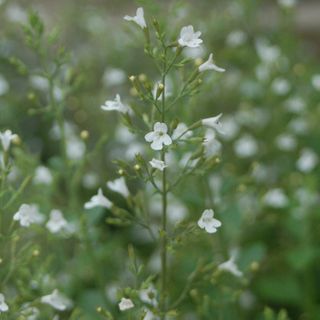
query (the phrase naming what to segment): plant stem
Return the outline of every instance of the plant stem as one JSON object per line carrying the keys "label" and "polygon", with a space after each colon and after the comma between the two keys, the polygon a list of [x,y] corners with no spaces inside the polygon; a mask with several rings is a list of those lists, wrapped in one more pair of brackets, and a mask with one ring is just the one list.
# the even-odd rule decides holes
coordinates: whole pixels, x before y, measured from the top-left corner
{"label": "plant stem", "polygon": [[[161,281],[162,279],[161,288],[160,307],[161,315],[161,319],[164,320],[166,315],[166,309],[167,287],[167,190],[166,171],[165,167],[162,174],[162,215],[161,250]],[[162,83],[164,87],[162,94],[162,112],[161,114],[163,123],[165,120],[165,106],[166,74],[167,72],[166,67],[166,48],[164,51],[164,58],[162,78]],[[165,158],[166,152],[164,147],[161,152],[161,160],[165,163]]]}

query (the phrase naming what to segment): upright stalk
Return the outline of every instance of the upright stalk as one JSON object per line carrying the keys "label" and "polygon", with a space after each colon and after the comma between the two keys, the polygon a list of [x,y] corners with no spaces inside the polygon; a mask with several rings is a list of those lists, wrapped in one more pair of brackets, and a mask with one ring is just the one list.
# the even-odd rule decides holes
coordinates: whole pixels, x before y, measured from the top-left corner
{"label": "upright stalk", "polygon": [[[162,174],[162,215],[161,250],[161,281],[162,279],[161,290],[160,304],[161,314],[161,319],[164,320],[166,315],[166,310],[167,288],[167,190],[166,171],[165,167]],[[165,108],[166,74],[166,67],[167,69],[166,60],[166,47],[164,50],[164,59],[162,77],[162,83],[164,87],[162,94],[162,101],[161,114],[162,122],[165,122]],[[164,147],[161,152],[161,159],[164,163],[165,159],[166,152]]]}

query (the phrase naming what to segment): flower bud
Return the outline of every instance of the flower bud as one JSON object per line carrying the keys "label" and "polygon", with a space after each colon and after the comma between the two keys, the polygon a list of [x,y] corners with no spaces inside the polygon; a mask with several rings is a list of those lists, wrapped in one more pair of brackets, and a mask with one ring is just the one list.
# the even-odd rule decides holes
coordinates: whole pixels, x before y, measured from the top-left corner
{"label": "flower bud", "polygon": [[260,265],[259,262],[255,261],[251,263],[250,268],[252,272],[256,272],[260,269]]}
{"label": "flower bud", "polygon": [[38,257],[40,255],[40,251],[38,249],[34,249],[36,250],[33,250],[32,255],[34,257]]}
{"label": "flower bud", "polygon": [[13,144],[16,145],[20,145],[21,144],[21,140],[19,136],[17,135],[16,134],[12,141]]}
{"label": "flower bud", "polygon": [[87,140],[89,137],[89,132],[86,130],[82,130],[80,134],[81,139],[83,140]]}
{"label": "flower bud", "polygon": [[156,100],[158,99],[163,92],[164,90],[164,85],[161,83],[159,83],[157,88],[156,95]]}
{"label": "flower bud", "polygon": [[146,82],[147,80],[147,76],[144,74],[140,74],[138,77],[139,81],[142,82]]}
{"label": "flower bud", "polygon": [[31,101],[34,101],[36,98],[36,96],[34,92],[29,92],[27,96],[27,99]]}

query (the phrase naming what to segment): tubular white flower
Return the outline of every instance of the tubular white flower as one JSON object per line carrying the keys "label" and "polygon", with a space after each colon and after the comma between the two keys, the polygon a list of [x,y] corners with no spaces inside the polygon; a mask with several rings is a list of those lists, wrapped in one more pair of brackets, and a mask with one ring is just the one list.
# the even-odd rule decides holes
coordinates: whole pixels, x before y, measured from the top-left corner
{"label": "tubular white flower", "polygon": [[19,222],[22,227],[28,227],[32,224],[40,224],[44,221],[44,217],[43,216],[38,210],[38,209],[37,205],[31,204],[33,205],[23,204],[22,204],[19,209],[15,214],[13,217],[14,220]]}
{"label": "tubular white flower", "polygon": [[203,72],[207,70],[214,70],[218,72],[225,72],[225,69],[219,67],[214,64],[213,59],[213,55],[212,52],[209,56],[208,60],[199,66],[199,72]]}
{"label": "tubular white flower", "polygon": [[273,188],[275,189],[272,189],[267,192],[266,193],[263,198],[263,201],[265,205],[275,208],[282,208],[286,207],[289,203],[289,199],[288,198],[282,189],[278,188]]}
{"label": "tubular white flower", "polygon": [[220,115],[214,117],[202,119],[201,122],[203,126],[206,126],[215,130],[219,133],[221,134],[225,134],[224,133],[221,122],[220,121],[221,116],[222,118],[222,113],[218,114]]}
{"label": "tubular white flower", "polygon": [[110,208],[112,204],[108,199],[104,196],[101,188],[99,188],[97,195],[94,195],[89,201],[85,203],[84,208],[86,209],[90,209],[95,207],[100,206],[107,208]]}
{"label": "tubular white flower", "polygon": [[46,225],[46,226],[51,233],[58,233],[59,231],[68,229],[68,223],[65,219],[61,211],[55,209],[50,212],[50,218]]}
{"label": "tubular white flower", "polygon": [[304,149],[303,149],[299,158],[296,163],[297,168],[302,172],[307,173],[312,171],[317,165],[319,161],[319,159],[317,155],[313,150],[306,148]]}
{"label": "tubular white flower", "polygon": [[8,151],[9,148],[11,144],[11,141],[17,138],[18,137],[15,133],[14,135],[11,130],[7,130],[3,132],[0,132],[0,138],[2,145],[4,151]]}
{"label": "tubular white flower", "polygon": [[148,288],[140,290],[139,295],[140,300],[145,303],[153,306],[157,306],[158,302],[156,298],[157,296],[157,291],[152,284]]}
{"label": "tubular white flower", "polygon": [[125,311],[134,307],[134,306],[133,302],[129,299],[123,297],[118,305],[120,310],[121,311]]}
{"label": "tubular white flower", "polygon": [[206,232],[210,233],[214,233],[218,230],[216,229],[222,225],[222,224],[220,221],[214,218],[214,211],[211,209],[206,209],[202,214],[201,218],[198,221],[198,225],[201,229],[205,229]]}
{"label": "tubular white flower", "polygon": [[2,312],[6,312],[10,309],[9,308],[6,302],[5,303],[5,298],[3,294],[1,292],[0,295],[0,315]]}
{"label": "tubular white flower", "polygon": [[148,142],[152,142],[150,147],[154,150],[162,150],[164,144],[165,145],[171,145],[172,141],[171,137],[167,134],[168,129],[166,124],[164,123],[156,122],[154,126],[154,131],[148,132],[145,136],[145,140]]}
{"label": "tubular white flower", "polygon": [[124,177],[120,177],[120,178],[113,180],[115,181],[110,181],[107,183],[107,187],[113,191],[119,193],[125,197],[126,199],[130,194],[130,193],[125,181]]}
{"label": "tubular white flower", "polygon": [[34,177],[33,182],[36,184],[41,184],[50,185],[52,182],[53,178],[51,172],[47,167],[43,166],[40,166],[36,168]]}
{"label": "tubular white flower", "polygon": [[136,11],[136,16],[129,16],[127,15],[123,18],[128,21],[132,21],[139,25],[142,29],[147,28],[147,26],[146,22],[144,18],[144,11],[142,7],[139,7]]}
{"label": "tubular white flower", "polygon": [[116,111],[124,113],[128,112],[128,107],[121,102],[121,99],[119,94],[117,94],[114,100],[107,100],[101,107],[102,110],[109,111]]}
{"label": "tubular white flower", "polygon": [[195,48],[200,46],[200,45],[203,41],[199,37],[201,36],[201,32],[200,31],[194,32],[194,29],[192,25],[190,25],[182,28],[180,33],[180,37],[178,40],[178,44],[179,42],[180,46],[186,46],[191,48]]}
{"label": "tubular white flower", "polygon": [[229,272],[235,276],[238,277],[242,277],[243,275],[243,274],[238,268],[238,267],[235,262],[236,257],[235,254],[231,254],[230,259],[222,263],[218,266],[218,269],[221,270]]}
{"label": "tubular white flower", "polygon": [[51,294],[41,297],[41,302],[45,304],[47,304],[51,306],[55,309],[61,311],[63,311],[71,307],[72,304],[70,300],[60,293],[59,292],[56,288]]}
{"label": "tubular white flower", "polygon": [[168,165],[163,161],[153,158],[150,162],[149,160],[149,162],[152,167],[161,171],[163,171]]}

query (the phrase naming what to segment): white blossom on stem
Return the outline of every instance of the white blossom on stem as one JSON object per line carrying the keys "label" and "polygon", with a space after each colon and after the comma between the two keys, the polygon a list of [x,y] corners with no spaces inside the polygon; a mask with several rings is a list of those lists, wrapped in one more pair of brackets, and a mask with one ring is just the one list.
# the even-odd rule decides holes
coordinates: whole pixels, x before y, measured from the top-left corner
{"label": "white blossom on stem", "polygon": [[128,21],[132,21],[139,25],[142,29],[147,28],[147,26],[146,22],[144,18],[144,11],[142,7],[139,7],[136,11],[136,15],[134,16],[129,16],[127,15],[123,18]]}
{"label": "white blossom on stem", "polygon": [[5,303],[5,298],[3,294],[1,292],[0,295],[0,315],[2,312],[6,312],[10,309],[9,308],[6,302]]}
{"label": "white blossom on stem", "polygon": [[0,132],[0,140],[2,144],[2,146],[4,151],[8,151],[9,148],[11,144],[12,140],[16,139],[18,137],[15,133],[14,135],[11,130],[5,130],[4,132]]}
{"label": "white blossom on stem", "polygon": [[43,216],[39,211],[37,205],[32,204],[30,205],[26,204],[22,204],[17,212],[14,214],[13,218],[15,221],[19,221],[20,225],[23,227],[28,227],[32,224],[40,224],[44,221],[44,217]]}
{"label": "white blossom on stem", "polygon": [[162,150],[164,144],[165,145],[171,145],[172,141],[171,137],[167,134],[168,130],[168,126],[164,123],[156,122],[154,125],[154,131],[148,132],[145,136],[145,140],[148,142],[152,142],[150,147],[154,150]]}
{"label": "white blossom on stem", "polygon": [[153,158],[150,162],[149,160],[149,162],[152,167],[161,171],[163,171],[168,165],[163,161]]}
{"label": "white blossom on stem", "polygon": [[110,208],[112,204],[108,199],[104,196],[101,188],[99,188],[97,195],[94,195],[89,201],[85,203],[84,208],[86,209],[90,209],[99,206],[107,208]]}
{"label": "white blossom on stem", "polygon": [[194,29],[192,25],[190,25],[182,28],[180,34],[180,39],[179,37],[178,42],[182,47],[186,46],[191,48],[195,48],[200,46],[200,45],[203,41],[199,37],[201,36],[201,32],[200,31],[194,32]]}
{"label": "white blossom on stem", "polygon": [[198,221],[198,225],[201,229],[205,229],[206,232],[210,233],[214,233],[218,230],[216,229],[222,225],[222,224],[220,221],[214,218],[214,211],[211,209],[206,209],[202,214],[201,218]]}
{"label": "white blossom on stem", "polygon": [[202,119],[201,122],[203,126],[206,126],[215,130],[219,133],[222,134],[224,134],[223,128],[221,123],[220,120],[221,116],[222,118],[222,113],[220,113],[220,114],[214,117]]}
{"label": "white blossom on stem", "polygon": [[125,311],[134,307],[134,306],[133,302],[129,299],[123,297],[118,305],[120,310],[121,311]]}
{"label": "white blossom on stem", "polygon": [[230,273],[237,277],[242,277],[243,275],[243,274],[238,268],[238,267],[235,262],[236,258],[236,254],[234,253],[233,252],[228,260],[220,264],[218,267],[219,270],[222,270]]}
{"label": "white blossom on stem", "polygon": [[63,311],[71,307],[72,304],[70,300],[60,293],[59,292],[56,288],[51,294],[47,295],[41,297],[41,302],[45,304],[47,304],[51,306],[55,309],[61,311]]}
{"label": "white blossom on stem", "polygon": [[50,212],[50,218],[46,225],[47,229],[52,233],[57,233],[60,231],[69,229],[68,228],[68,223],[65,219],[61,211],[55,209]]}
{"label": "white blossom on stem", "polygon": [[207,70],[214,70],[218,72],[225,72],[225,69],[221,68],[214,64],[213,59],[213,55],[212,52],[209,56],[208,60],[199,66],[199,72],[203,72]]}
{"label": "white blossom on stem", "polygon": [[114,100],[107,100],[101,107],[102,110],[109,111],[116,111],[124,113],[128,112],[128,106],[124,105],[121,101],[120,95],[118,94],[117,94]]}
{"label": "white blossom on stem", "polygon": [[126,199],[130,194],[130,193],[125,181],[124,177],[121,177],[112,181],[107,182],[107,187],[113,191],[119,193],[125,197]]}

